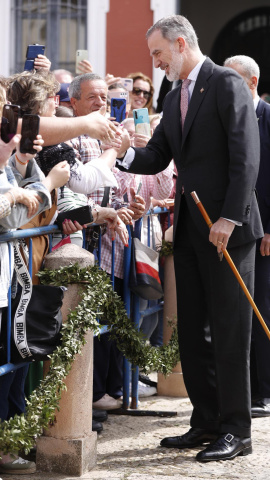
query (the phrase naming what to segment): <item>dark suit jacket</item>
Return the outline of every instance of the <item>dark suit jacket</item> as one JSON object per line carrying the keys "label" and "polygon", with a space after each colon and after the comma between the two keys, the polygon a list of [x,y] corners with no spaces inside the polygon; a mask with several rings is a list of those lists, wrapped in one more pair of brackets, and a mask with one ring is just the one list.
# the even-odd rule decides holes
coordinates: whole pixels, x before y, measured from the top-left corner
{"label": "dark suit jacket", "polygon": [[209,230],[189,192],[196,191],[212,221],[216,222],[220,216],[244,223],[242,227],[236,227],[230,239],[229,246],[235,246],[250,242],[262,236],[261,222],[255,192],[255,187],[259,165],[259,133],[253,103],[244,81],[234,70],[216,66],[208,57],[201,67],[190,102],[185,122],[183,133],[181,129],[180,108],[180,86],[168,93],[164,103],[163,118],[146,148],[135,149],[136,154],[129,171],[135,173],[154,174],[166,168],[173,157],[176,162],[178,173],[174,220],[174,235],[177,230],[177,223],[181,199],[182,186],[184,186],[185,194],[189,210],[199,230],[208,238]]}
{"label": "dark suit jacket", "polygon": [[264,232],[270,234],[270,105],[262,100],[260,100],[256,112],[258,119],[258,124],[259,128],[261,149],[259,173],[256,185],[258,196],[258,201]]}

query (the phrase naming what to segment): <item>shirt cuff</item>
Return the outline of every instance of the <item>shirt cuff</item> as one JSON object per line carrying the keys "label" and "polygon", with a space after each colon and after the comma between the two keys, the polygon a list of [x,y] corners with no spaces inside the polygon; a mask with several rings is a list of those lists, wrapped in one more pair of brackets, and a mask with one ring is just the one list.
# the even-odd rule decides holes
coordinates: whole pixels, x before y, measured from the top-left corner
{"label": "shirt cuff", "polygon": [[229,219],[222,217],[223,218],[228,221],[235,224],[237,226],[242,226],[243,224],[244,223],[240,222]]}
{"label": "shirt cuff", "polygon": [[133,148],[131,146],[127,151],[125,155],[122,159],[116,159],[116,163],[128,170],[130,167],[133,161],[135,156],[135,152]]}

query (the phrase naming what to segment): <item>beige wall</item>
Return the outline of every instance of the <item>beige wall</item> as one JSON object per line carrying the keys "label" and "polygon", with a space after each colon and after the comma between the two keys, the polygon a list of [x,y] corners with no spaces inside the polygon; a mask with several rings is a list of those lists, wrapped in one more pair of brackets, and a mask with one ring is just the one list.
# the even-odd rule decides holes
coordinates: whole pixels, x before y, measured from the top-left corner
{"label": "beige wall", "polygon": [[195,29],[199,39],[200,48],[204,54],[209,55],[214,42],[217,36],[226,24],[239,14],[251,9],[266,6],[270,6],[270,0],[199,0],[181,0],[181,14],[187,17]]}

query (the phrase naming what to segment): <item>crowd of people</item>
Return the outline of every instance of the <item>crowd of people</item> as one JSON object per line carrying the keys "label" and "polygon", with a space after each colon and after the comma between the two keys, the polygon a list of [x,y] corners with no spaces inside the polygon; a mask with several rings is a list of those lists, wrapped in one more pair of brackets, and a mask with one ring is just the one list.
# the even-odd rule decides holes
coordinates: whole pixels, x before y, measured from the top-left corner
{"label": "crowd of people", "polygon": [[[169,166],[164,172],[150,177],[121,172],[114,167],[119,150],[129,143],[129,134],[122,126],[110,120],[110,113],[107,109],[108,87],[117,98],[119,88],[126,91],[116,77],[108,79],[109,84],[100,76],[91,72],[91,64],[85,60],[82,74],[75,77],[65,71],[50,72],[50,62],[44,55],[35,63],[35,70],[17,73],[6,79],[1,78],[1,110],[7,102],[20,107],[22,117],[31,114],[40,116],[40,133],[34,142],[36,155],[20,153],[20,133],[16,134],[6,145],[1,139],[1,217],[0,221],[1,233],[16,228],[23,228],[41,225],[41,212],[47,211],[42,217],[42,225],[54,223],[59,212],[66,211],[87,205],[91,207],[94,223],[103,225],[102,234],[101,266],[110,276],[111,272],[111,240],[115,237],[115,289],[123,298],[123,249],[128,243],[127,225],[142,217],[150,207],[151,199],[163,200],[169,196],[172,190],[173,165]],[[100,431],[108,410],[121,406],[122,388],[122,355],[107,333],[95,338],[94,355],[93,430]],[[7,420],[16,414],[24,413],[25,408],[25,380],[28,370],[27,366],[0,377],[1,396],[0,403],[0,419]],[[61,233],[53,236],[53,248],[63,245],[63,235],[71,242],[83,247],[82,229],[86,227],[86,246],[92,253],[101,228],[81,225],[75,221],[66,220],[63,224]],[[148,106],[152,113],[153,84],[147,76],[138,73],[130,75],[135,85],[128,101],[131,114],[134,108]],[[5,473],[30,473],[36,469],[34,463],[10,453],[0,460],[0,470]],[[38,279],[35,274],[42,268],[42,262],[48,250],[48,241],[45,235],[37,244],[33,238],[34,261],[32,270],[33,283],[37,283]],[[2,292],[1,312],[7,308],[7,290],[11,280],[8,276],[7,243],[1,245],[1,282],[6,285]],[[141,383],[142,395],[156,394],[156,388]],[[147,136],[139,135],[138,141],[146,143],[150,140]],[[136,195],[140,181],[142,185],[140,195]],[[6,262],[4,273],[4,258]],[[128,119],[134,123],[133,118]]]}
{"label": "crowd of people", "polygon": [[[226,247],[252,294],[255,280],[255,298],[266,322],[270,326],[268,299],[270,241],[268,197],[268,171],[270,106],[258,97],[259,67],[253,59],[240,55],[225,60],[224,66],[218,66],[202,54],[195,31],[185,17],[174,15],[160,20],[147,31],[147,42],[155,67],[163,69],[170,84],[181,81],[166,97],[160,114],[156,113],[153,104],[154,87],[150,78],[141,72],[129,73],[126,78],[132,80],[132,89],[128,91],[121,78],[109,74],[104,78],[94,72],[88,59],[81,62],[81,74],[74,76],[66,70],[50,71],[50,60],[39,54],[32,72],[21,72],[0,81],[0,115],[6,102],[19,106],[22,114],[36,114],[40,116],[40,130],[34,142],[35,154],[20,153],[20,119],[17,132],[7,144],[0,138],[0,233],[32,224],[46,210],[46,224],[55,223],[59,211],[68,211],[86,205],[91,207],[95,227],[66,220],[62,226],[62,232],[53,236],[54,249],[63,244],[62,235],[82,248],[83,242],[82,229],[86,230],[86,248],[93,253],[101,234],[101,268],[111,276],[111,244],[115,238],[114,289],[123,299],[123,252],[128,243],[127,226],[142,218],[143,241],[147,243],[145,214],[155,206],[170,207],[175,196],[174,223],[174,255],[177,297],[179,346],[185,384],[193,408],[189,431],[184,435],[162,439],[161,446],[167,448],[192,448],[207,444],[195,457],[200,462],[224,460],[251,453],[251,417],[270,416],[269,342],[224,260],[220,261],[222,252]],[[107,332],[94,339],[93,429],[100,432],[108,411],[121,407],[123,389],[122,370],[123,356]],[[0,420],[6,420],[25,411],[24,387],[28,365],[0,377]],[[0,316],[8,303],[8,288],[11,282],[16,290],[16,278],[9,272],[7,243],[0,243],[1,278]],[[0,473],[33,473],[36,464],[20,457],[14,452],[5,455],[0,453]],[[139,108],[148,108],[151,136],[136,131],[132,112]],[[160,327],[158,313],[141,319],[140,327],[147,342]],[[119,124],[110,114],[110,98],[126,98],[126,118]],[[193,190],[197,192],[213,222],[210,233],[190,194]],[[156,394],[156,386],[142,376],[139,385],[139,397]],[[33,268],[33,282],[37,281],[36,272],[42,268],[42,261],[48,250],[46,237]],[[162,241],[162,228],[155,216],[155,236],[159,232]],[[140,299],[140,310],[147,308],[147,301]]]}

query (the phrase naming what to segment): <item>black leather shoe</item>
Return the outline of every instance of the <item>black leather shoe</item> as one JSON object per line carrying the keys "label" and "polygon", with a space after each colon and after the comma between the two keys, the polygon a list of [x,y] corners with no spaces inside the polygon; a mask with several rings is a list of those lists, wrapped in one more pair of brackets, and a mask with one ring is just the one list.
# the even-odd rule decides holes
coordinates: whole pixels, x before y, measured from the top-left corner
{"label": "black leather shoe", "polygon": [[247,437],[243,438],[244,437],[234,436],[229,433],[218,438],[215,442],[211,444],[205,449],[201,451],[197,454],[196,459],[201,462],[217,461],[222,460],[229,460],[234,458],[239,455],[247,455],[252,453],[252,449],[251,438]]}
{"label": "black leather shoe", "polygon": [[94,420],[92,420],[92,431],[97,431],[95,432],[99,433],[103,430],[103,426],[101,422],[98,422]]}
{"label": "black leather shoe", "polygon": [[213,441],[217,438],[217,434],[211,433],[203,429],[199,428],[191,428],[189,431],[181,436],[173,437],[168,437],[161,440],[160,444],[162,447],[183,449],[186,448],[193,448],[208,442]]}
{"label": "black leather shoe", "polygon": [[251,414],[253,418],[270,416],[270,399],[268,398],[264,398],[259,400],[256,402],[252,403],[251,412]]}
{"label": "black leather shoe", "polygon": [[103,410],[99,410],[93,409],[92,412],[92,419],[98,422],[103,422],[107,420],[108,416],[107,411]]}
{"label": "black leather shoe", "polygon": [[157,388],[157,382],[153,381],[149,378],[149,376],[139,373],[139,381],[140,381],[145,384],[149,386],[151,386]]}

